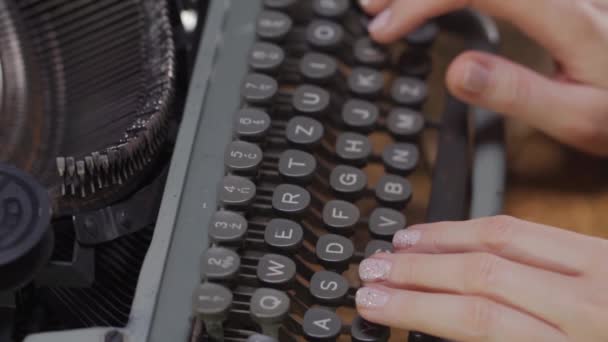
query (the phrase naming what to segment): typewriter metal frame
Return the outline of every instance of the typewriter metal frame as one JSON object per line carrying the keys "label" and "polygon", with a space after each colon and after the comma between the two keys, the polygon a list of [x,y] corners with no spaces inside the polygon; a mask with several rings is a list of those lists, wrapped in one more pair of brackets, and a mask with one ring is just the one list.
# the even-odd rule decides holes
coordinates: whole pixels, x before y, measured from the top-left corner
{"label": "typewriter metal frame", "polygon": [[[199,282],[199,258],[209,243],[203,222],[209,222],[216,208],[218,182],[224,174],[223,158],[224,148],[232,139],[232,121],[225,117],[235,112],[240,104],[239,92],[241,81],[247,71],[247,52],[255,36],[253,22],[261,7],[261,0],[211,0],[189,87],[189,92],[156,226],[154,236],[140,274],[129,324],[123,328],[108,327],[35,334],[28,337],[26,342],[151,341],[185,341],[190,339],[191,323],[191,295]],[[502,123],[494,113],[475,108],[475,121],[476,139],[473,156],[473,171],[466,170],[471,182],[441,186],[456,186],[460,197],[471,193],[470,205],[453,207],[450,203],[438,203],[429,215],[429,221],[475,217],[497,214],[501,211],[505,169]],[[441,22],[446,29],[460,32],[472,43],[471,48],[493,51],[499,41],[498,31],[491,20],[472,11],[464,11],[444,17]],[[469,108],[454,100],[454,106],[466,112]],[[420,337],[419,341],[431,341],[426,337]]]}

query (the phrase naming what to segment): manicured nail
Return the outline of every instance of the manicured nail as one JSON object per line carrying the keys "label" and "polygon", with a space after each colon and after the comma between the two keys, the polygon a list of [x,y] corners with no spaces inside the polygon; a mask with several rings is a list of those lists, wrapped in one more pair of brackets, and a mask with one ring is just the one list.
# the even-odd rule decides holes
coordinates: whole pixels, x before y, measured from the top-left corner
{"label": "manicured nail", "polygon": [[389,299],[389,294],[383,291],[373,288],[366,287],[362,287],[357,291],[356,296],[356,302],[357,306],[364,308],[370,308],[370,309],[383,307],[387,303]]}
{"label": "manicured nail", "polygon": [[488,68],[482,64],[471,61],[470,60],[465,68],[465,73],[463,83],[463,88],[468,91],[475,93],[479,93],[485,90],[489,82],[490,72]]}
{"label": "manicured nail", "polygon": [[359,266],[359,273],[360,279],[364,282],[372,282],[377,281],[386,280],[389,276],[392,264],[389,260],[379,259],[373,259],[366,259],[361,262]]}
{"label": "manicured nail", "polygon": [[421,238],[421,231],[412,229],[407,230],[401,230],[396,233],[393,238],[393,244],[395,248],[400,249],[406,249],[411,247],[415,245]]}
{"label": "manicured nail", "polygon": [[369,32],[374,32],[380,30],[381,30],[388,25],[391,19],[392,13],[390,8],[385,10],[375,17],[370,24],[368,28]]}

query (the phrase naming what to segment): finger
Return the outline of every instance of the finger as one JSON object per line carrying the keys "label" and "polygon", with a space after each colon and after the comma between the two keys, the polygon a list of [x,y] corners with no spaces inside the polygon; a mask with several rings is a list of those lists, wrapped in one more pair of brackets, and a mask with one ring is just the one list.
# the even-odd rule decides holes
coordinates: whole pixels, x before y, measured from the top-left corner
{"label": "finger", "polygon": [[393,241],[396,250],[411,253],[452,253],[485,252],[494,254],[513,261],[544,269],[569,275],[583,274],[588,268],[590,263],[589,256],[585,254],[594,244],[592,238],[571,232],[520,220],[505,216],[497,216],[461,222],[445,222],[413,226],[405,230],[400,231],[395,234]]}
{"label": "finger", "polygon": [[393,0],[359,0],[359,2],[364,11],[370,14],[374,15],[380,12],[390,5]]}
{"label": "finger", "polygon": [[[603,11],[597,10],[597,6],[588,1],[556,0],[509,0],[438,0],[430,1],[408,0],[396,0],[371,23],[369,29],[373,39],[386,43],[398,39],[431,18],[459,9],[472,6],[494,16],[509,20],[527,34],[546,48],[557,59],[565,63],[565,67],[575,80],[608,87],[608,61],[603,57],[608,45],[608,20]],[[559,27],[559,35],[555,32]]]}
{"label": "finger", "polygon": [[608,97],[608,91],[581,85],[551,80],[528,69],[500,57],[478,52],[467,52],[456,58],[448,70],[446,78],[449,89],[456,96],[468,102],[521,120],[564,142],[589,153],[600,155],[608,155]]}
{"label": "finger", "polygon": [[478,297],[444,294],[435,294],[393,289],[375,286],[362,288],[357,292],[356,299],[358,312],[367,320],[380,324],[410,330],[414,330],[440,337],[464,342],[475,341],[509,342],[516,341],[520,342],[553,341],[557,342],[566,341],[566,337],[558,330],[547,324],[533,317],[512,309]]}
{"label": "finger", "polygon": [[[419,289],[435,292],[444,292],[485,297],[540,318],[557,326],[563,326],[575,319],[572,308],[577,307],[575,296],[564,296],[578,291],[575,278],[513,262],[488,253],[466,253],[464,254],[443,254],[439,255],[423,254],[379,254],[360,263],[359,271],[360,279],[366,283],[381,283],[392,288]],[[549,286],[530,286],[530,284],[552,284]]]}

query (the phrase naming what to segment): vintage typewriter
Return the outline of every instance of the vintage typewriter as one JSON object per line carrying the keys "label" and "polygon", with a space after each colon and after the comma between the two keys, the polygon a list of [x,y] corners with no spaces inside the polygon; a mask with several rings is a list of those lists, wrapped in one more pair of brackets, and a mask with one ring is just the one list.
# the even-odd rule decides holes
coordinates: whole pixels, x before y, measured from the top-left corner
{"label": "vintage typewriter", "polygon": [[[499,37],[493,21],[469,9],[432,20],[391,46],[378,45],[367,35],[368,18],[353,0],[0,0],[0,341],[54,342],[225,341],[435,341],[434,337],[377,326],[357,316],[352,297],[360,283],[356,272],[358,261],[380,251],[390,251],[393,233],[413,223],[463,219],[500,213],[505,170],[502,125],[496,114],[463,104],[429,83],[435,69],[433,44],[443,33],[462,42],[465,48],[495,51]],[[443,109],[431,114],[428,107]]]}

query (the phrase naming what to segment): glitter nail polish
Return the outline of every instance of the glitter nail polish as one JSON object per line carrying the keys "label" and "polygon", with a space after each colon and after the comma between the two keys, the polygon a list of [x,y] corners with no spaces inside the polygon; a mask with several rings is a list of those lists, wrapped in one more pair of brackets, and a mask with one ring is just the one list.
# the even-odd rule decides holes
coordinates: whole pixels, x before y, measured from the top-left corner
{"label": "glitter nail polish", "polygon": [[391,266],[391,262],[387,260],[381,259],[375,259],[366,259],[361,262],[359,266],[359,273],[360,279],[364,282],[369,282],[385,280],[387,279],[390,273]]}
{"label": "glitter nail polish", "polygon": [[401,249],[405,249],[410,248],[420,241],[421,237],[421,231],[417,230],[402,230],[394,234],[393,240],[393,244],[396,248]]}
{"label": "glitter nail polish", "polygon": [[370,309],[383,307],[388,302],[390,295],[383,291],[374,288],[364,287],[358,290],[356,294],[356,303],[358,307]]}

